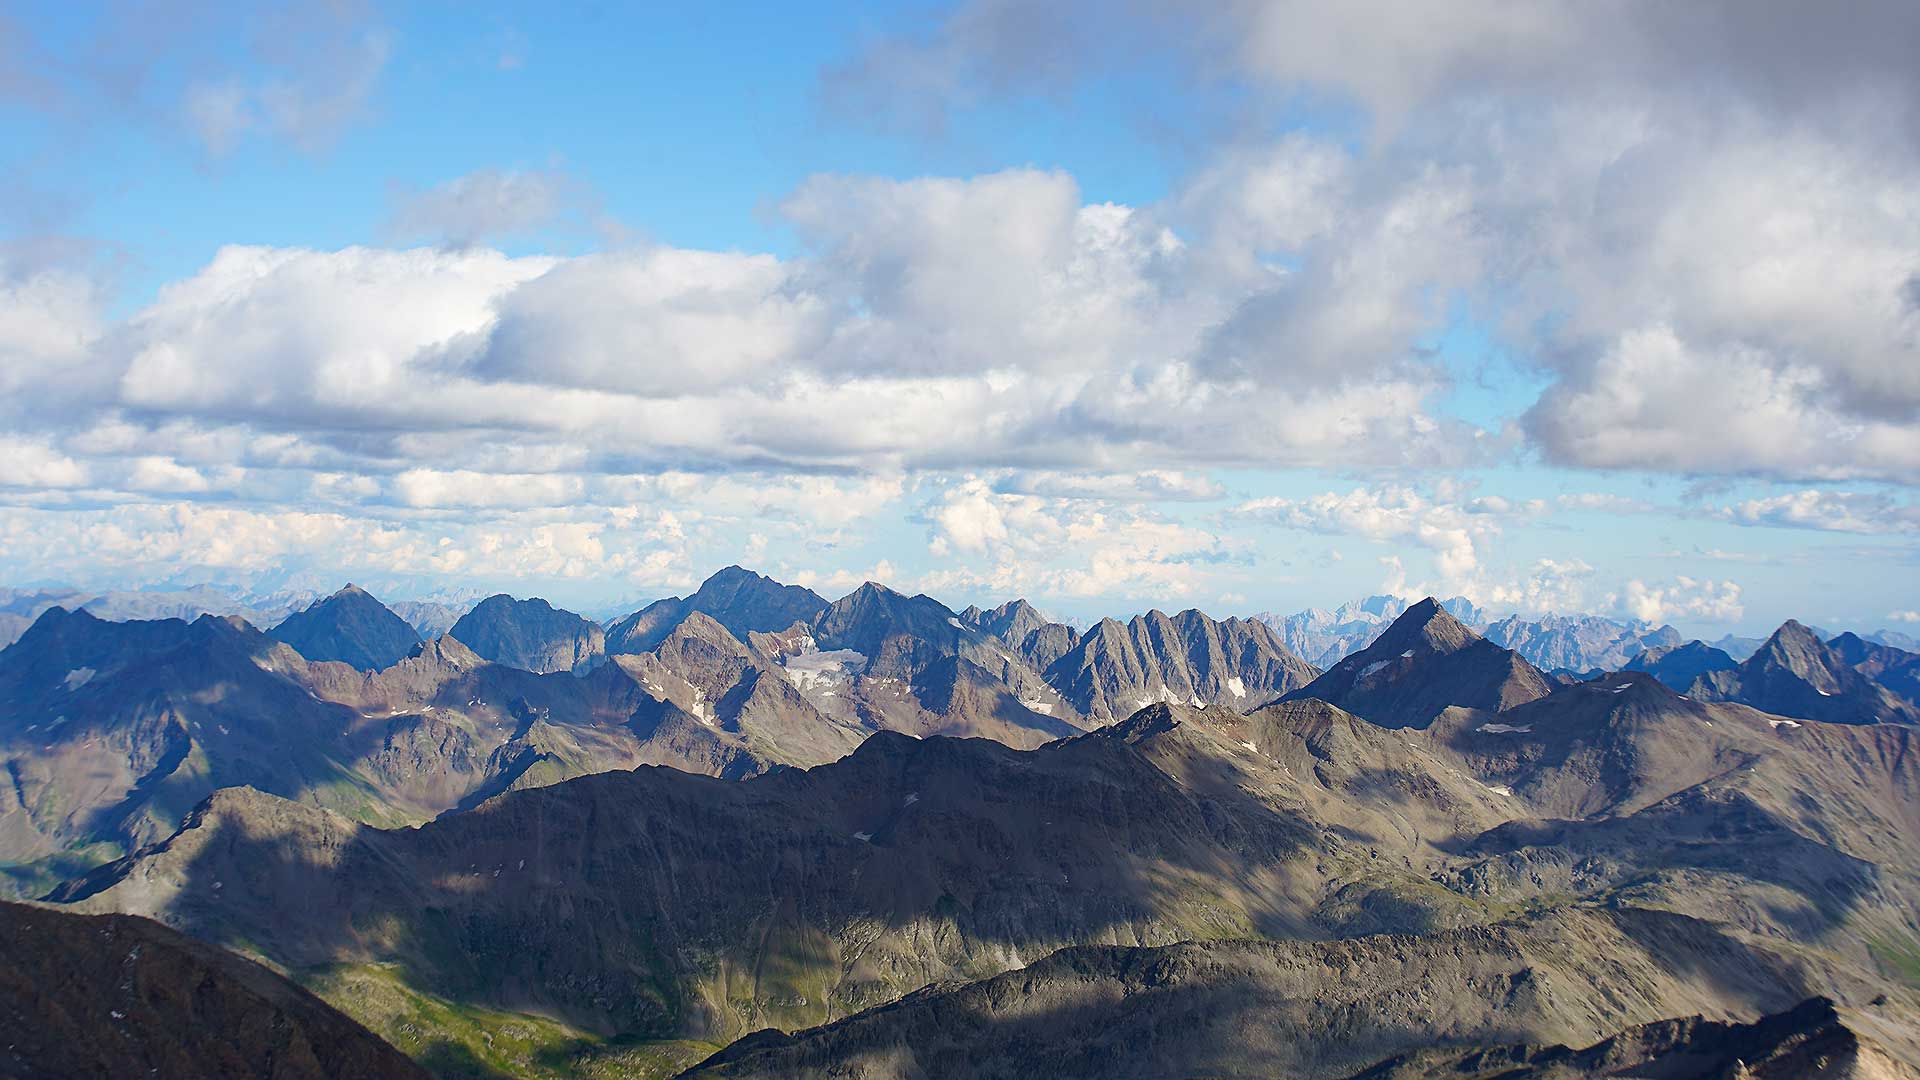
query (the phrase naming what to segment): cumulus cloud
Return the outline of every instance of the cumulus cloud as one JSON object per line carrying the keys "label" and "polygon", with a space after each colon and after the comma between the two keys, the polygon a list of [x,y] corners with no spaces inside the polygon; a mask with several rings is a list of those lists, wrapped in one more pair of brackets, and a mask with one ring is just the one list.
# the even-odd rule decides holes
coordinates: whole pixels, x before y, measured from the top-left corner
{"label": "cumulus cloud", "polygon": [[[64,361],[72,428],[243,429],[252,438],[296,441],[319,467],[396,470],[412,460],[542,453],[585,473],[675,468],[829,468],[873,473],[1006,466],[1087,476],[1140,470],[1142,495],[1204,497],[1183,469],[1213,465],[1446,465],[1481,459],[1488,448],[1472,427],[1429,411],[1442,380],[1417,356],[1320,380],[1310,350],[1221,365],[1208,358],[1219,328],[1271,283],[1267,271],[1222,270],[1139,209],[1081,203],[1076,185],[1060,174],[1018,170],[961,181],[817,177],[783,205],[807,244],[796,259],[656,247],[569,258],[510,257],[486,248],[319,251],[232,246],[119,325],[105,325],[77,298],[66,328],[47,327],[37,291],[0,305],[19,329],[8,371],[35,372]],[[552,472],[534,462],[502,463],[491,472]]]}
{"label": "cumulus cloud", "polygon": [[[1233,517],[1266,521],[1291,528],[1331,535],[1354,535],[1378,542],[1412,543],[1429,550],[1439,579],[1428,587],[1430,591],[1473,595],[1482,589],[1478,543],[1499,533],[1498,515],[1484,503],[1477,512],[1460,503],[1443,501],[1405,485],[1385,485],[1372,488],[1356,488],[1346,492],[1327,492],[1303,498],[1267,497],[1244,502],[1232,510]],[[1401,589],[1405,588],[1404,569],[1396,563]],[[1512,507],[1501,507],[1500,514],[1514,514]]]}
{"label": "cumulus cloud", "polygon": [[1814,489],[1805,490],[1743,501],[1718,511],[1728,519],[1742,525],[1769,526],[1864,534],[1920,534],[1920,506],[1897,501],[1882,494]]}
{"label": "cumulus cloud", "polygon": [[1920,14],[1894,0],[1852,6],[1844,19],[1802,4],[1511,4],[1493,0],[1410,10],[1399,4],[1234,3],[1176,17],[1151,5],[1056,5],[1048,17],[1075,47],[1036,54],[1020,45],[1026,13],[998,0],[957,3],[919,34],[872,41],[835,78],[842,94],[859,76],[917,64],[939,76],[887,89],[938,110],[1099,76],[1147,51],[1277,100],[1303,94],[1357,106],[1357,133],[1344,141],[1295,133],[1216,148],[1161,211],[1201,244],[1194,260],[1218,271],[1268,275],[1237,301],[1195,361],[1213,378],[1272,365],[1327,381],[1407,367],[1409,353],[1463,307],[1498,327],[1500,341],[1548,379],[1520,429],[1549,461],[1573,466],[1822,479],[1857,477],[1903,482],[1920,473],[1920,309],[1912,286],[1920,260],[1920,76],[1906,59],[1920,43]]}
{"label": "cumulus cloud", "polygon": [[1126,597],[1151,602],[1176,602],[1201,595],[1214,581],[1214,567],[1234,557],[1234,542],[1212,532],[1170,520],[1142,506],[1076,497],[1061,499],[997,491],[983,478],[970,475],[944,487],[923,511],[930,533],[929,550],[941,563],[918,580],[922,589],[983,599],[1013,595],[1060,598]]}
{"label": "cumulus cloud", "polygon": [[1741,585],[1727,580],[1698,580],[1685,576],[1677,576],[1669,582],[1648,583],[1637,579],[1629,581],[1618,599],[1619,609],[1631,618],[1653,623],[1692,619],[1721,623],[1737,621],[1744,613]]}
{"label": "cumulus cloud", "polygon": [[1125,473],[1103,474],[1069,473],[1057,471],[1023,470],[1005,474],[995,481],[995,488],[1001,492],[1071,498],[1093,498],[1123,501],[1206,501],[1223,497],[1226,489],[1206,475],[1175,470],[1148,469]]}

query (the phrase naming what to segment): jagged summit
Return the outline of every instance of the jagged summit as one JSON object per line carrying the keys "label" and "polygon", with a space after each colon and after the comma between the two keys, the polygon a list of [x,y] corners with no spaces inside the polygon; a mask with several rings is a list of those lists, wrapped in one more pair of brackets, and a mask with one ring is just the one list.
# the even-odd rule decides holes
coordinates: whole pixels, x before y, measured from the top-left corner
{"label": "jagged summit", "polygon": [[639,653],[654,647],[683,620],[695,611],[712,618],[743,642],[753,633],[772,633],[786,630],[795,624],[812,622],[828,605],[825,600],[805,587],[783,584],[761,574],[733,564],[712,574],[695,593],[684,599],[669,596],[615,622],[607,631],[607,650],[611,653]]}

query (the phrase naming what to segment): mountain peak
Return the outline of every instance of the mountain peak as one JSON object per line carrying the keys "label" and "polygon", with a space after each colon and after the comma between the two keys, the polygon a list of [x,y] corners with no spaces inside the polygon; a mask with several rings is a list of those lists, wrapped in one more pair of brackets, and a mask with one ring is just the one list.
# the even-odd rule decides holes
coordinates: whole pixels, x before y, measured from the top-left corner
{"label": "mountain peak", "polygon": [[1375,644],[1385,643],[1396,652],[1423,644],[1437,652],[1452,653],[1478,640],[1479,636],[1454,617],[1436,598],[1430,596],[1406,608]]}
{"label": "mountain peak", "polygon": [[268,636],[290,646],[307,660],[343,662],[364,671],[381,670],[407,657],[420,640],[420,635],[410,624],[364,590],[349,582],[344,588],[288,616],[268,631]]}
{"label": "mountain peak", "polygon": [[485,659],[538,673],[583,669],[605,650],[605,631],[597,624],[573,612],[556,608],[543,598],[516,599],[506,594],[497,594],[482,601],[451,627],[450,634]]}

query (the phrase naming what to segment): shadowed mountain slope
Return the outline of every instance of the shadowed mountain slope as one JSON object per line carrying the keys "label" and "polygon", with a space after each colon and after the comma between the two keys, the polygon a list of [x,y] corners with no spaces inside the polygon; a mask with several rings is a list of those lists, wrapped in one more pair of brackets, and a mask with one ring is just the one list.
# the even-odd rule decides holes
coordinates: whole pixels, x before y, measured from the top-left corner
{"label": "shadowed mountain slope", "polygon": [[1920,724],[1920,706],[1902,697],[1852,665],[1805,626],[1792,619],[1780,627],[1756,653],[1735,668],[1702,676],[1689,688],[1689,695],[1707,700],[1740,702],[1776,715],[1841,723],[1870,723],[1892,721]]}
{"label": "shadowed mountain slope", "polygon": [[315,996],[258,965],[144,919],[121,915],[89,916],[0,902],[0,1075],[28,1080],[39,1078],[160,1076],[292,1080],[355,1077],[426,1080],[427,1071]]}
{"label": "shadowed mountain slope", "polygon": [[1724,652],[1701,641],[1693,640],[1680,645],[1651,648],[1633,657],[1622,666],[1622,670],[1647,672],[1672,689],[1684,692],[1698,679],[1716,672],[1731,670],[1739,665]]}
{"label": "shadowed mountain slope", "polygon": [[[1710,934],[1769,956],[1767,941],[1794,941],[1793,962],[1860,972],[1869,983],[1898,976],[1901,952],[1919,941],[1920,791],[1908,727],[1796,724],[1730,705],[1688,702],[1641,674],[1571,689],[1499,715],[1452,710],[1428,731],[1384,729],[1315,699],[1285,702],[1249,714],[1156,705],[1115,726],[1024,752],[986,741],[876,735],[842,762],[730,783],[649,767],[510,794],[414,830],[382,831],[249,791],[220,791],[172,839],[65,886],[56,896],[86,909],[145,913],[216,942],[251,942],[288,967],[387,964],[418,993],[478,1007],[531,1011],[607,1036],[713,1039],[834,1021],[934,981],[992,976],[1065,946],[1459,931],[1527,913],[1595,904],[1665,911],[1715,926]],[[1579,1031],[1482,1032],[1480,1042],[1592,1042],[1624,1024],[1707,1009],[1684,994]],[[1850,1001],[1861,984],[1822,974],[1740,1009],[1780,1008],[1822,991]],[[1398,1051],[1383,1044],[1353,1069]]]}
{"label": "shadowed mountain slope", "polygon": [[1637,1025],[1581,1050],[1564,1046],[1519,1045],[1418,1051],[1383,1062],[1356,1075],[1352,1080],[1456,1080],[1463,1077],[1496,1076],[1502,1080],[1575,1080],[1592,1077],[1680,1080],[1684,1078],[1733,1077],[1752,1080],[1920,1080],[1913,1028],[1872,1011],[1840,1010],[1823,996],[1746,1024],[1712,1020],[1697,1016]]}
{"label": "shadowed mountain slope", "polygon": [[378,672],[310,661],[236,619],[113,623],[54,608],[0,658],[0,761],[9,782],[0,786],[0,868],[18,891],[37,893],[63,877],[170,834],[192,808],[216,788],[246,785],[379,824],[416,823],[512,789],[647,763],[730,777],[756,774],[777,763],[816,764],[849,751],[866,732],[815,712],[779,672],[709,622],[721,643],[706,653],[695,647],[601,666],[584,676],[537,673],[484,660],[452,636],[417,645],[410,656]]}
{"label": "shadowed mountain slope", "polygon": [[361,670],[380,670],[406,657],[422,639],[412,626],[365,591],[351,584],[336,593],[290,616],[270,630],[267,635],[291,646],[309,661],[339,661]]}
{"label": "shadowed mountain slope", "polygon": [[1390,1054],[1441,1043],[1505,1040],[1588,1044],[1625,1026],[1693,1010],[1724,1017],[1787,1009],[1819,984],[1855,981],[1843,971],[1811,965],[1787,952],[1751,948],[1709,924],[1664,913],[1584,909],[1422,937],[1382,936],[1335,942],[1193,942],[1158,948],[1073,948],[1024,968],[966,986],[939,985],[831,1025],[787,1035],[767,1031],[744,1038],[688,1074],[694,1077],[793,1077],[825,1075],[861,1080],[917,1076],[966,1077],[1345,1077]]}
{"label": "shadowed mountain slope", "polygon": [[1869,641],[1848,631],[1830,640],[1827,645],[1840,660],[1910,702],[1920,701],[1920,653],[1881,643]]}
{"label": "shadowed mountain slope", "polygon": [[598,625],[574,613],[555,608],[543,599],[517,600],[503,593],[484,599],[455,623],[449,633],[483,658],[538,673],[561,672],[583,670],[605,651],[605,632]]}

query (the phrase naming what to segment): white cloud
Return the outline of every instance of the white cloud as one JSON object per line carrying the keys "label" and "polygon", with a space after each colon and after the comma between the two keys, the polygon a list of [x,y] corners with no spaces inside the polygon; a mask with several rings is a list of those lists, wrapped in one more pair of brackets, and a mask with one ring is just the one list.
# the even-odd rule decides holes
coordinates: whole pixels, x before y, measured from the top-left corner
{"label": "white cloud", "polygon": [[1063,498],[1087,498],[1126,501],[1207,501],[1223,497],[1226,489],[1206,475],[1175,470],[1148,469],[1133,472],[1110,474],[1069,473],[1056,471],[1023,470],[1002,476],[994,481],[994,488],[1001,492]]}
{"label": "white cloud", "polygon": [[468,470],[411,469],[393,477],[393,487],[399,502],[412,507],[542,507],[566,505],[580,500],[586,488],[581,477],[564,475],[482,473]]}
{"label": "white cloud", "polygon": [[1676,576],[1671,582],[1650,584],[1637,579],[1629,581],[1618,599],[1619,609],[1629,617],[1657,624],[1670,621],[1692,619],[1721,623],[1737,621],[1744,613],[1741,585],[1727,580],[1698,580],[1685,576]]}
{"label": "white cloud", "polygon": [[1819,489],[1805,490],[1744,501],[1718,511],[1723,516],[1741,525],[1785,527],[1864,534],[1920,534],[1920,506],[1898,502],[1884,495]]}
{"label": "white cloud", "polygon": [[1920,623],[1920,611],[1912,610],[1897,610],[1888,613],[1887,618],[1892,621],[1910,623]]}
{"label": "white cloud", "polygon": [[184,465],[167,456],[145,456],[133,460],[126,482],[128,486],[137,491],[175,494],[202,493],[211,490],[213,486],[206,475],[191,466]]}
{"label": "white cloud", "polygon": [[942,564],[920,578],[920,587],[936,592],[962,594],[980,600],[1016,595],[1063,598],[1127,597],[1149,601],[1180,601],[1202,595],[1216,577],[1212,566],[1232,551],[1234,544],[1217,534],[1167,519],[1136,504],[1104,502],[1081,497],[1052,498],[995,491],[983,478],[968,476],[945,487],[925,510],[931,536],[929,551]]}
{"label": "white cloud", "polygon": [[72,488],[84,486],[90,482],[90,471],[86,465],[60,452],[45,442],[12,437],[0,433],[0,486],[26,488]]}
{"label": "white cloud", "polygon": [[[1482,587],[1478,542],[1493,538],[1499,531],[1499,518],[1519,512],[1510,504],[1498,512],[1484,499],[1476,511],[1457,503],[1441,502],[1413,488],[1398,484],[1355,489],[1345,493],[1327,492],[1304,498],[1267,497],[1244,502],[1231,511],[1234,517],[1272,522],[1291,528],[1332,535],[1354,535],[1378,542],[1413,543],[1429,550],[1439,579],[1423,587],[1439,594],[1475,595]],[[1393,567],[1396,592],[1407,587],[1404,568],[1397,563]]]}
{"label": "white cloud", "polygon": [[1194,362],[1209,380],[1275,369],[1316,378],[1433,379],[1416,354],[1461,314],[1497,329],[1496,343],[1546,375],[1546,389],[1519,428],[1551,462],[1582,467],[1909,482],[1920,466],[1920,170],[1920,76],[1906,58],[1920,45],[1920,14],[1896,0],[1856,4],[1843,19],[1809,5],[1544,3],[1524,6],[1489,0],[1411,10],[1400,4],[1235,3],[1194,18],[1140,5],[1056,5],[1048,24],[1073,48],[1029,48],[1029,14],[999,0],[973,0],[910,36],[875,40],[836,77],[843,93],[867,75],[917,66],[939,78],[866,86],[869,93],[942,98],[911,107],[928,110],[1069,83],[1148,54],[1173,57],[1206,78],[1236,77],[1287,100],[1301,93],[1362,106],[1359,136],[1344,141],[1295,133],[1216,149],[1159,212],[1188,230],[1187,278],[1244,290]]}

